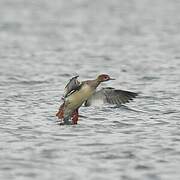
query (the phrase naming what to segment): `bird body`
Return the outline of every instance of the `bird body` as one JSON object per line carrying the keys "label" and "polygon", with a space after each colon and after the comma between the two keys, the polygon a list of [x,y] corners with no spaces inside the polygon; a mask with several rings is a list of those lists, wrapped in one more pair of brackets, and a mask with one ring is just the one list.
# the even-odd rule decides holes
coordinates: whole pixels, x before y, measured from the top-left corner
{"label": "bird body", "polygon": [[64,112],[65,114],[65,116],[67,116],[73,112],[74,110],[78,108],[94,93],[95,89],[90,86],[90,85],[85,82],[84,82],[81,88],[77,91],[76,91],[69,96],[67,98],[65,102],[65,107],[66,107]]}
{"label": "bird body", "polygon": [[113,80],[112,78],[105,74],[100,74],[96,79],[92,80],[84,81],[80,83],[77,79],[78,76],[71,78],[69,82],[66,86],[65,88],[65,92],[63,98],[64,102],[63,103],[60,107],[58,112],[56,116],[63,121],[63,124],[77,124],[78,119],[79,117],[78,110],[82,105],[84,102],[85,106],[89,106],[92,105],[94,101],[98,101],[100,100],[104,103],[116,104],[119,105],[123,103],[126,103],[133,99],[133,98],[137,96],[137,93],[129,92],[131,91],[116,90],[112,88],[104,88],[98,91],[96,91],[96,89],[102,81],[103,82]]}

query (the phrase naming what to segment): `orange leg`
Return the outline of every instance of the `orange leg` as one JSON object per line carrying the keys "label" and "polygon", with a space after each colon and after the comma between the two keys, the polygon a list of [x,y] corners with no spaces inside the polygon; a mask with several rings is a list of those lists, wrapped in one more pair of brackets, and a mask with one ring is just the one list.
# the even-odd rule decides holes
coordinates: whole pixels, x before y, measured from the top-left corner
{"label": "orange leg", "polygon": [[60,106],[59,110],[56,114],[56,115],[59,119],[63,119],[64,117],[64,103]]}
{"label": "orange leg", "polygon": [[77,109],[73,112],[72,116],[72,120],[73,124],[77,124],[79,116],[78,109]]}

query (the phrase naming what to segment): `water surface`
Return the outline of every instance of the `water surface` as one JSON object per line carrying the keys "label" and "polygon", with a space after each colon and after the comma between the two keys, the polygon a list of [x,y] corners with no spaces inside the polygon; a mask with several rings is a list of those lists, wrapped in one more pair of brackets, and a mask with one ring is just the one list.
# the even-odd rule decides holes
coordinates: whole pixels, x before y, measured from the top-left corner
{"label": "water surface", "polygon": [[[140,1],[130,0],[103,0],[99,1],[83,0],[55,0],[51,1],[45,0],[28,1],[22,0],[0,0],[0,7],[0,135],[0,179],[7,180],[50,179],[77,180],[81,179],[98,180],[112,179],[133,180],[172,180],[180,180],[180,111],[180,69],[180,4],[178,0],[169,1],[165,0],[144,0]],[[81,108],[80,113],[86,117],[80,118],[78,126],[59,126],[55,116],[63,90],[65,84],[71,76],[78,74],[82,80],[94,78],[101,73],[108,73],[117,80],[103,85],[116,88],[140,92],[139,98],[123,108],[99,107]],[[142,112],[131,110],[136,109]]]}

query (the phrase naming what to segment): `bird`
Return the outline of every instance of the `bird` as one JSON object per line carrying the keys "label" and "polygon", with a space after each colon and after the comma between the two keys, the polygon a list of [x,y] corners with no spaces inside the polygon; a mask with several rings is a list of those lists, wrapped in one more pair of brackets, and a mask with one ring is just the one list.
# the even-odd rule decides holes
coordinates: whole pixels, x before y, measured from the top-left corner
{"label": "bird", "polygon": [[108,104],[120,105],[128,102],[133,99],[139,94],[134,92],[116,89],[111,87],[101,88],[100,90],[96,90],[99,85],[103,82],[106,82],[111,80],[115,80],[115,79],[106,74],[100,74],[97,78],[80,82],[78,79],[79,76],[75,76],[71,78],[67,84],[64,89],[64,93],[62,97],[63,102],[60,106],[58,111],[56,115],[60,120],[62,125],[73,125],[77,124],[79,117],[79,109],[83,104],[87,107],[92,105],[96,102],[98,101],[102,103],[103,104],[110,103]]}

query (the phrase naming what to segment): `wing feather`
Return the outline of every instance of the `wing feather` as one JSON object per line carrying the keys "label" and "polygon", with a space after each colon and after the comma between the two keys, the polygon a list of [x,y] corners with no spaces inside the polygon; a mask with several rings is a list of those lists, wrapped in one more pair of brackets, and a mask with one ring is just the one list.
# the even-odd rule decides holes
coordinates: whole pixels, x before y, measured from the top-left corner
{"label": "wing feather", "polygon": [[135,98],[138,94],[133,92],[123,90],[119,90],[112,88],[102,88],[101,90],[97,91],[85,102],[85,106],[89,106],[95,104],[97,103],[95,102],[101,102],[101,104],[105,104],[106,103],[119,105],[127,103]]}
{"label": "wing feather", "polygon": [[63,98],[64,97],[65,98],[77,90],[81,87],[81,83],[76,79],[80,76],[74,76],[76,77],[72,77],[69,81],[65,87],[64,92]]}

